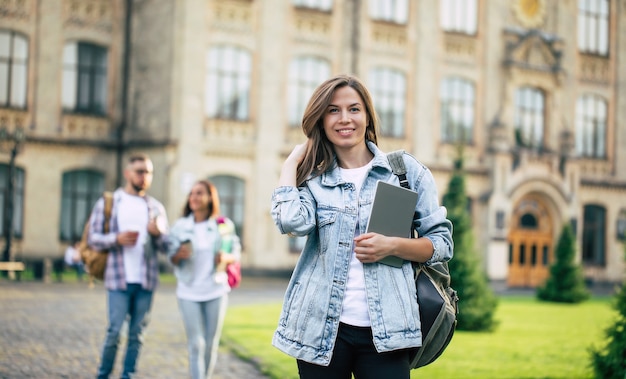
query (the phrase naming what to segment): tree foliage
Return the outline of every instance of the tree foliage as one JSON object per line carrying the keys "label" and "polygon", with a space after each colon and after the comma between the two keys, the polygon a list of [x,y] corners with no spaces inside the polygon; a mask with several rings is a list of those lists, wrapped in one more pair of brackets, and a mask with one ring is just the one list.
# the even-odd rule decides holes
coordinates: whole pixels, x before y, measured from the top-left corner
{"label": "tree foliage", "polygon": [[[626,378],[626,280],[614,297],[614,307],[618,314],[614,324],[609,327],[605,330],[606,338],[606,345],[600,348],[591,348],[591,355],[592,365],[596,378],[609,379],[622,379]],[[626,243],[625,246],[624,244],[626,253]]]}
{"label": "tree foliage", "polygon": [[588,299],[590,295],[585,286],[584,279],[580,265],[575,262],[576,247],[574,234],[570,224],[566,223],[564,226],[556,248],[556,259],[550,268],[550,275],[544,284],[538,288],[537,295],[540,300],[555,302],[570,303],[578,303]]}
{"label": "tree foliage", "polygon": [[480,331],[492,330],[496,327],[497,323],[494,317],[497,304],[497,299],[490,286],[486,275],[481,264],[481,258],[476,251],[471,219],[467,209],[468,204],[465,186],[465,175],[463,171],[463,161],[461,156],[455,164],[455,171],[448,185],[448,189],[443,198],[443,204],[447,209],[449,219],[453,225],[454,256],[449,263],[451,278],[451,286],[457,291],[459,298],[459,308],[457,330]]}

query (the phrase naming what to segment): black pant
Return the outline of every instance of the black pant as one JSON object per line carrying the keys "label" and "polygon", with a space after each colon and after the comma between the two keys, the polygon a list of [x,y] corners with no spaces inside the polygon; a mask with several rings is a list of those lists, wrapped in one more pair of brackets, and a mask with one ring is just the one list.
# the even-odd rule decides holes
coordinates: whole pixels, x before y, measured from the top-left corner
{"label": "black pant", "polygon": [[374,347],[371,329],[370,327],[357,327],[348,325],[340,324],[332,358],[329,366],[324,366],[313,364],[299,360],[297,362],[299,373],[301,379],[351,379],[352,372],[355,379],[379,379],[383,378],[404,379],[410,379],[409,357],[410,359],[409,349],[405,349],[382,353],[378,353]]}

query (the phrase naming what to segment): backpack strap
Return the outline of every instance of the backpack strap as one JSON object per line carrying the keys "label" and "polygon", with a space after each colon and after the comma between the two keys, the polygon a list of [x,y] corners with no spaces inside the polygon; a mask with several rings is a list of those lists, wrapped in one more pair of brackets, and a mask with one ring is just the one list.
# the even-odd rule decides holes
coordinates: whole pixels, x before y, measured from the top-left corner
{"label": "backpack strap", "polygon": [[108,233],[109,231],[109,224],[111,216],[113,203],[113,193],[109,191],[105,191],[103,194],[104,202],[104,221],[103,228],[104,234]]}
{"label": "backpack strap", "polygon": [[406,175],[406,168],[404,164],[403,156],[405,152],[404,150],[397,150],[387,154],[388,160],[394,174],[399,177],[400,184],[402,187],[410,189]]}
{"label": "backpack strap", "polygon": [[[403,158],[406,151],[402,149],[387,153],[388,160],[393,172],[398,178],[401,186],[408,189],[411,189],[406,174],[407,173]],[[414,221],[419,220],[420,217],[417,211],[414,214],[413,219]],[[419,225],[419,221],[417,224]],[[410,234],[413,235],[413,233]]]}

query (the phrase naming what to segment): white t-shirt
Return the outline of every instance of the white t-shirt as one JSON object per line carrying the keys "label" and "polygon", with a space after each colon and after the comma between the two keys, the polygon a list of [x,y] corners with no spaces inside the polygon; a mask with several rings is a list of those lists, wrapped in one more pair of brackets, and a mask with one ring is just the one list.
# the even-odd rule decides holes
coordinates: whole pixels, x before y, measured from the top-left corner
{"label": "white t-shirt", "polygon": [[231,290],[227,283],[216,283],[214,276],[214,270],[215,250],[217,234],[217,229],[209,234],[208,221],[194,223],[194,234],[191,242],[193,251],[192,259],[193,279],[189,284],[179,280],[177,284],[177,297],[187,300],[194,301],[206,301],[219,298]]}
{"label": "white t-shirt", "polygon": [[144,260],[144,245],[148,237],[147,227],[149,219],[149,211],[147,201],[141,197],[122,192],[120,202],[117,206],[118,211],[117,216],[118,227],[120,232],[134,230],[139,231],[137,243],[133,246],[123,246],[124,270],[127,283],[142,283],[141,271]]}
{"label": "white t-shirt", "polygon": [[[343,301],[342,310],[340,321],[346,324],[365,327],[371,325],[368,312],[363,265],[356,257],[354,251],[352,251],[345,294]],[[340,168],[341,177],[347,182],[355,184],[357,199],[359,195],[360,190],[367,175],[372,166],[372,161],[361,168],[347,169]],[[353,235],[357,236],[357,230],[355,230]]]}

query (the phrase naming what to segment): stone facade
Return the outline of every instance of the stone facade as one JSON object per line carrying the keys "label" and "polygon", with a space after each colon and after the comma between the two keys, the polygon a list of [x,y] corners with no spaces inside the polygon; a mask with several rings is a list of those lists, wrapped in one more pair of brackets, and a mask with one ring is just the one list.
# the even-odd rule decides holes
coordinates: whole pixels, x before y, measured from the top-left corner
{"label": "stone facade", "polygon": [[[242,184],[243,267],[260,270],[291,270],[298,254],[290,251],[287,238],[278,233],[269,215],[270,197],[285,157],[304,138],[299,129],[288,126],[288,71],[293,58],[304,55],[321,57],[329,62],[331,73],[355,73],[366,81],[371,68],[388,67],[403,73],[406,79],[405,137],[380,139],[382,150],[406,149],[432,169],[442,195],[452,172],[456,146],[442,141],[439,85],[445,77],[460,77],[475,84],[473,142],[464,148],[471,208],[477,239],[489,277],[516,286],[536,286],[545,274],[534,267],[544,245],[549,259],[564,222],[575,224],[581,261],[587,278],[597,281],[622,281],[625,269],[617,225],[626,209],[626,72],[617,66],[626,56],[626,2],[609,0],[609,55],[580,54],[577,44],[578,1],[477,1],[477,32],[469,34],[444,31],[440,25],[440,8],[431,1],[409,1],[405,24],[376,20],[369,16],[368,1],[335,0],[330,10],[310,9],[282,0],[133,0],[68,0],[58,1],[8,0],[0,2],[1,29],[20,33],[29,39],[27,108],[0,107],[0,117],[10,129],[19,124],[26,128],[27,140],[15,163],[25,172],[22,238],[15,239],[13,256],[19,259],[60,256],[68,242],[59,238],[63,172],[84,168],[104,173],[105,187],[110,190],[120,183],[121,162],[130,152],[145,151],[155,160],[155,176],[151,193],[165,203],[171,222],[179,215],[189,186],[195,179],[218,176],[236,177]],[[107,46],[107,111],[103,117],[62,111],[63,44],[72,39]],[[250,53],[251,65],[248,116],[243,120],[206,117],[207,50],[217,45],[233,45]],[[603,159],[580,158],[573,149],[577,99],[587,92],[602,97],[607,103],[606,153]],[[545,96],[543,149],[526,149],[515,142],[515,91],[524,85],[540,89]],[[588,263],[583,256],[584,211],[589,204],[605,209],[604,251],[603,264]],[[536,233],[526,237],[521,220],[525,214],[538,218]],[[520,264],[516,248],[540,248]]]}

